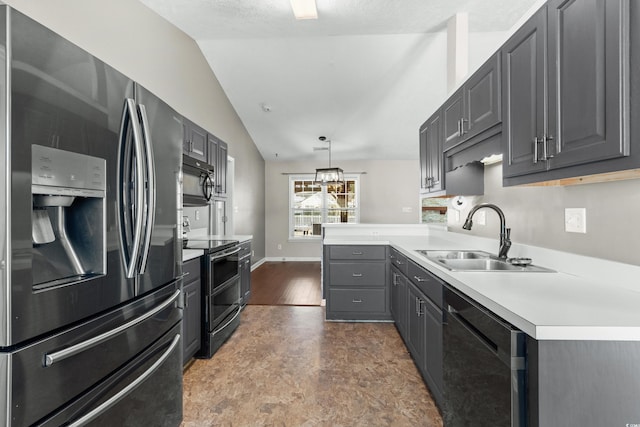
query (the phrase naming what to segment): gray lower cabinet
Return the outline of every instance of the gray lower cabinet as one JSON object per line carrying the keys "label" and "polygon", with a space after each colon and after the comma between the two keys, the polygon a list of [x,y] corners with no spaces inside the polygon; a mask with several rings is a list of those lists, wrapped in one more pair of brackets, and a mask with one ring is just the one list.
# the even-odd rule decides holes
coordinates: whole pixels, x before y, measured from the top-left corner
{"label": "gray lower cabinet", "polygon": [[628,158],[631,154],[629,127],[630,0],[589,0],[569,2],[562,0],[551,0],[516,32],[502,48],[503,92],[504,114],[502,132],[504,159],[503,172],[505,185],[510,185],[566,178],[638,167],[638,162]]}
{"label": "gray lower cabinet", "polygon": [[416,365],[424,379],[438,405],[443,406],[443,342],[442,338],[443,324],[443,282],[421,267],[394,249],[390,247],[391,279],[391,309],[396,326],[406,345]]}
{"label": "gray lower cabinet", "polygon": [[201,266],[201,258],[196,258],[183,263],[183,271],[186,275],[183,280],[183,290],[184,306],[182,323],[183,351],[183,364],[186,365],[189,361],[201,347]]}
{"label": "gray lower cabinet", "polygon": [[241,294],[241,303],[244,308],[251,297],[251,241],[247,241],[240,244],[239,260],[240,268]]}
{"label": "gray lower cabinet", "polygon": [[324,247],[323,280],[327,302],[326,315],[327,320],[391,320],[388,283],[389,271],[386,246],[331,245]]}

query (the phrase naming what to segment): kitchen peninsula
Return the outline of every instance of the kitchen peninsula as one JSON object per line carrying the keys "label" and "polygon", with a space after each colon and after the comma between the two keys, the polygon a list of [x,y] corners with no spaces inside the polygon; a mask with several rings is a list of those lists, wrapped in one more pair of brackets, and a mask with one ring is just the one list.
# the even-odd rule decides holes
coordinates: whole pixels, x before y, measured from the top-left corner
{"label": "kitchen peninsula", "polygon": [[[422,225],[393,225],[371,224],[354,225],[328,224],[323,227],[324,259],[323,286],[329,312],[332,305],[329,280],[332,263],[328,256],[328,248],[340,246],[364,248],[372,246],[392,249],[442,282],[445,289],[461,294],[501,320],[526,334],[526,396],[529,426],[583,425],[587,426],[624,425],[640,421],[637,399],[640,388],[640,376],[635,368],[640,357],[640,318],[637,314],[640,298],[635,284],[640,267],[514,243],[509,256],[531,258],[534,264],[557,271],[552,273],[524,272],[473,272],[451,271],[415,251],[420,249],[441,250],[481,250],[496,254],[499,241],[447,231],[444,227]],[[390,275],[386,283],[388,308],[393,284]],[[447,323],[447,308],[441,301],[434,301],[442,305],[443,325]],[[424,345],[428,349],[431,343],[427,340]]]}

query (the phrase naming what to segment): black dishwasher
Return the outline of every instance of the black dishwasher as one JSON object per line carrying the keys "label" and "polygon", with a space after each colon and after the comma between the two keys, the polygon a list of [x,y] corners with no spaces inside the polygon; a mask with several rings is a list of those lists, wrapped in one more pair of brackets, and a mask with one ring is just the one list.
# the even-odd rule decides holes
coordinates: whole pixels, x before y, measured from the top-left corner
{"label": "black dishwasher", "polygon": [[526,335],[475,302],[458,292],[446,287],[445,294],[446,321],[443,328],[444,410],[444,427],[466,427],[470,426],[503,427],[526,427]]}

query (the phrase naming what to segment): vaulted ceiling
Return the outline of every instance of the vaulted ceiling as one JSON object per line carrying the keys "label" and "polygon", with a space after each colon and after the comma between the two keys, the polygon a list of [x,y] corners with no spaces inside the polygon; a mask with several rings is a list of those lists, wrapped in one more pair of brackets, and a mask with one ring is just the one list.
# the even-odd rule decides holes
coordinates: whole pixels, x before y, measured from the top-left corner
{"label": "vaulted ceiling", "polygon": [[212,69],[265,160],[306,160],[326,158],[326,153],[315,152],[312,148],[324,145],[317,139],[321,134],[332,141],[333,159],[418,159],[418,127],[446,98],[447,20],[459,12],[467,12],[469,19],[469,68],[471,72],[497,50],[517,22],[539,4],[540,0],[317,0],[318,20],[295,20],[288,0],[140,0],[195,39]]}

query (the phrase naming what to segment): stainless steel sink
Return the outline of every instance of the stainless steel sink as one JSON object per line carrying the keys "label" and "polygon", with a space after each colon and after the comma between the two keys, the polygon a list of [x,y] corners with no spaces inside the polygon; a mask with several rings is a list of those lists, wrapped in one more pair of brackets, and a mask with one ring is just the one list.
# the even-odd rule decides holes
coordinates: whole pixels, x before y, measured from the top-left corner
{"label": "stainless steel sink", "polygon": [[487,252],[482,251],[464,250],[447,251],[437,250],[417,250],[417,252],[438,263],[451,271],[496,272],[556,272],[553,270],[529,264],[527,265],[520,265],[509,262],[509,260],[501,259]]}

